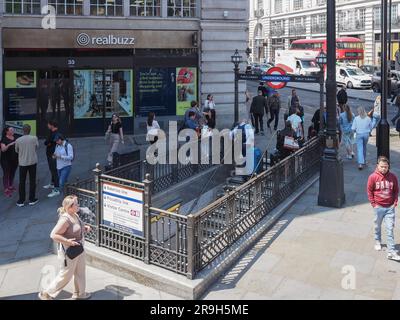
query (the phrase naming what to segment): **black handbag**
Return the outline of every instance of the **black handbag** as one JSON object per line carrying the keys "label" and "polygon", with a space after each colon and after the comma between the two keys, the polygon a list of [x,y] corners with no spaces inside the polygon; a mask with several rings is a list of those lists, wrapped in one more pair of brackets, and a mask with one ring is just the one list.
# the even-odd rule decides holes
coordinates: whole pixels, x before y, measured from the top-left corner
{"label": "black handbag", "polygon": [[76,246],[72,246],[68,248],[65,251],[66,256],[72,260],[74,259],[81,254],[84,250],[83,246],[82,245],[78,245]]}

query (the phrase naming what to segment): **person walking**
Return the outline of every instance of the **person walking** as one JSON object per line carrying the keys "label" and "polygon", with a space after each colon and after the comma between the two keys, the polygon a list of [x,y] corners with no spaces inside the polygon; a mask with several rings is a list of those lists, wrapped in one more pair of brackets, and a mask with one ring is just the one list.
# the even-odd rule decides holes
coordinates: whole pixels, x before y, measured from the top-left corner
{"label": "person walking", "polygon": [[252,97],[249,91],[249,90],[246,89],[245,94],[246,108],[248,116],[248,117],[251,121],[252,126],[254,127],[255,124],[254,121],[253,117],[250,111],[252,102]]}
{"label": "person walking", "polygon": [[215,128],[216,124],[216,112],[215,107],[216,107],[213,95],[209,94],[204,104],[204,106],[203,113],[206,119],[207,125],[210,127]]}
{"label": "person walking", "polygon": [[292,108],[293,108],[297,107],[297,103],[296,105],[297,102],[299,106],[300,105],[300,101],[296,91],[296,89],[292,89],[291,95],[289,96],[287,100],[287,106],[289,111],[291,107]]}
{"label": "person walking", "polygon": [[377,125],[381,118],[381,95],[380,95],[375,99],[374,106],[374,107],[372,111],[372,129],[376,128]]}
{"label": "person walking", "polygon": [[270,123],[275,120],[274,126],[274,130],[276,131],[278,126],[279,116],[279,115],[281,104],[278,91],[274,91],[273,95],[272,96],[268,98],[268,109],[270,113],[270,118],[267,123],[268,128],[270,128]]}
{"label": "person walking", "polygon": [[375,172],[370,175],[368,180],[367,189],[368,198],[375,212],[374,223],[375,250],[379,251],[382,249],[381,240],[381,226],[383,221],[385,221],[386,232],[387,236],[387,258],[391,260],[400,261],[400,257],[395,249],[394,231],[395,219],[395,212],[398,202],[399,187],[397,177],[389,171],[390,167],[389,160],[385,157],[380,156],[378,159]]}
{"label": "person walking", "polygon": [[344,105],[347,104],[348,98],[346,85],[343,85],[339,91],[338,90],[337,97],[337,101],[339,105],[340,108],[343,108]]}
{"label": "person walking", "polygon": [[391,120],[393,126],[397,126],[396,125],[397,120],[400,118],[400,94],[398,95],[397,95],[395,100],[394,105],[397,109],[397,113],[396,114]]}
{"label": "person walking", "polygon": [[347,153],[347,159],[352,160],[354,157],[353,147],[354,143],[354,133],[352,130],[352,126],[355,116],[352,112],[348,104],[344,104],[344,112],[341,113],[339,118],[340,128],[340,129],[342,133],[342,140],[345,146]]}
{"label": "person walking", "polygon": [[153,144],[157,142],[158,140],[158,131],[160,128],[159,124],[158,123],[155,119],[155,113],[153,112],[149,112],[147,122],[147,130],[146,141],[150,142],[150,144]]}
{"label": "person walking", "polygon": [[299,116],[300,112],[298,109],[294,108],[290,108],[289,115],[289,116],[287,119],[288,122],[289,120],[291,124],[291,128],[295,131],[297,139],[302,140],[304,139],[304,129],[301,117]]}
{"label": "person walking", "polygon": [[39,145],[37,137],[30,135],[31,129],[30,125],[26,124],[23,127],[23,136],[17,139],[15,145],[15,150],[18,154],[19,172],[19,199],[17,202],[17,207],[22,207],[25,205],[26,193],[25,184],[28,173],[29,175],[29,205],[35,205],[39,200],[35,197],[36,191],[36,172],[38,160],[37,149]]}
{"label": "person walking", "polygon": [[267,86],[266,88],[263,82],[260,82],[258,87],[257,91],[260,91],[261,90],[264,97],[268,97],[269,96]]}
{"label": "person walking", "polygon": [[38,297],[42,300],[54,300],[62,290],[71,280],[74,276],[74,291],[72,297],[73,300],[82,300],[91,298],[91,294],[86,292],[86,258],[84,248],[84,234],[90,232],[91,228],[83,223],[79,217],[78,212],[80,210],[77,197],[73,195],[69,195],[62,201],[62,207],[58,209],[59,219],[50,236],[53,240],[59,244],[58,249],[58,255],[63,258],[64,262],[58,274],[48,287],[39,292]]}
{"label": "person walking", "polygon": [[72,145],[68,142],[66,140],[64,136],[59,133],[54,139],[57,145],[54,152],[53,157],[56,161],[57,171],[58,169],[59,184],[59,188],[54,188],[52,192],[48,196],[49,198],[54,197],[60,195],[64,188],[65,184],[68,180],[72,167],[72,162],[74,158],[74,151]]}
{"label": "person walking", "polygon": [[48,165],[51,175],[51,182],[47,185],[43,186],[43,188],[47,189],[51,189],[58,188],[59,186],[59,180],[57,170],[56,160],[52,157],[55,151],[56,145],[55,138],[58,134],[58,125],[56,121],[50,120],[47,125],[49,130],[47,137],[44,143],[46,147],[46,154]]}
{"label": "person walking", "polygon": [[122,122],[119,116],[115,113],[112,115],[112,119],[110,124],[106,133],[110,138],[110,147],[109,152],[107,157],[108,165],[112,166],[113,162],[113,153],[117,151],[120,144],[120,143],[124,144],[124,137],[123,133]]}
{"label": "person walking", "polygon": [[264,110],[268,108],[267,104],[267,100],[263,95],[263,93],[260,89],[257,96],[253,98],[253,100],[250,109],[250,113],[253,115],[254,119],[255,135],[259,134],[261,130],[261,135],[265,135],[264,134],[263,122]]}
{"label": "person walking", "polygon": [[3,172],[3,179],[4,193],[6,197],[11,197],[13,192],[17,190],[13,185],[15,174],[18,167],[18,155],[15,151],[15,145],[16,141],[14,135],[14,130],[12,127],[6,126],[3,130],[0,143],[1,152],[1,156],[0,161]]}
{"label": "person walking", "polygon": [[370,133],[372,129],[372,124],[371,120],[367,115],[363,107],[359,107],[357,110],[358,114],[354,119],[351,129],[356,133],[357,153],[357,157],[359,168],[359,170],[362,170],[366,163],[366,157],[367,145]]}

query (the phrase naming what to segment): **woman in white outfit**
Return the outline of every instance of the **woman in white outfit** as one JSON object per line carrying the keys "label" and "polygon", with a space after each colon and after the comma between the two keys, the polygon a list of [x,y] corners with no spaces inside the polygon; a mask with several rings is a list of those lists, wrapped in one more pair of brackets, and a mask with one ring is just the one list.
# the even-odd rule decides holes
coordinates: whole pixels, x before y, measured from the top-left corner
{"label": "woman in white outfit", "polygon": [[117,151],[120,143],[124,144],[124,138],[122,124],[120,117],[116,114],[114,113],[112,116],[112,120],[110,124],[106,133],[107,137],[108,135],[110,139],[110,149],[107,157],[108,165],[112,165],[113,161],[113,153]]}
{"label": "woman in white outfit", "polygon": [[147,124],[147,130],[146,141],[149,141],[151,145],[152,144],[156,143],[158,139],[158,131],[160,128],[159,124],[158,123],[155,119],[155,114],[154,112],[150,112],[148,115]]}
{"label": "woman in white outfit", "polygon": [[357,155],[359,167],[361,171],[366,164],[366,157],[367,145],[370,133],[372,129],[372,123],[371,119],[367,115],[366,110],[362,107],[357,108],[358,115],[354,120],[351,129],[356,133]]}
{"label": "woman in white outfit", "polygon": [[[69,195],[63,200],[62,207],[58,209],[59,217],[57,224],[52,231],[50,236],[55,242],[59,243],[59,255],[64,259],[63,264],[61,269],[56,277],[49,286],[41,291],[38,295],[41,300],[53,300],[71,280],[74,276],[74,292],[72,296],[74,300],[88,299],[92,296],[85,291],[86,287],[86,270],[85,253],[83,249],[84,245],[84,234],[91,231],[90,226],[85,226],[78,216],[79,207],[77,197],[73,195]],[[72,257],[68,249],[72,247],[83,250],[79,254],[75,253],[76,256]],[[83,248],[78,248],[79,245]]]}

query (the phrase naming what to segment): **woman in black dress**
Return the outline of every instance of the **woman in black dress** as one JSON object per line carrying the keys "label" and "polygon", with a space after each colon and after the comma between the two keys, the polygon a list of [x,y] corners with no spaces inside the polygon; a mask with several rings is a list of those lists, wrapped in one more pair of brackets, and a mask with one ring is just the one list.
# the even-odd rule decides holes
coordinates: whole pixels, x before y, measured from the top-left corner
{"label": "woman in black dress", "polygon": [[4,193],[7,197],[11,197],[13,192],[17,190],[14,188],[13,183],[16,171],[18,167],[18,155],[15,151],[15,143],[14,130],[12,127],[6,126],[3,131],[0,143],[1,151],[1,166],[3,170],[3,179]]}

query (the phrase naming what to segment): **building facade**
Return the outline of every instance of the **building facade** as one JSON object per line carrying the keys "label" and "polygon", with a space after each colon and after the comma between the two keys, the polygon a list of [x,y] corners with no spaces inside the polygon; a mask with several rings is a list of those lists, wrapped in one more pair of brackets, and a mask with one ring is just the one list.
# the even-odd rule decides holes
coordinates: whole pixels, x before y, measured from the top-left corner
{"label": "building facade", "polygon": [[[326,0],[251,0],[250,5],[249,36],[249,46],[253,52],[251,58],[253,62],[273,61],[276,49],[288,49],[293,40],[300,39],[322,38],[326,37]],[[381,47],[380,40],[381,14],[380,7],[381,1],[361,0],[336,0],[336,12],[337,37],[356,37],[364,41],[364,64],[380,64],[379,58]],[[392,33],[392,55],[399,48],[400,34],[400,1],[393,0],[391,17]]]}
{"label": "building facade", "polygon": [[[1,122],[20,128],[25,123],[30,123],[40,137],[45,133],[47,120],[56,119],[63,133],[76,136],[104,134],[113,113],[117,113],[123,118],[124,128],[129,134],[145,128],[145,118],[149,112],[154,111],[161,122],[181,117],[192,100],[203,101],[208,93],[212,93],[223,111],[227,109],[233,120],[234,84],[233,66],[230,60],[235,49],[239,49],[244,57],[248,39],[248,1],[227,0],[220,4],[210,0],[40,0],[5,0],[0,8],[0,42],[2,51],[1,76],[2,93]],[[242,84],[240,89],[243,97],[245,88]]]}

